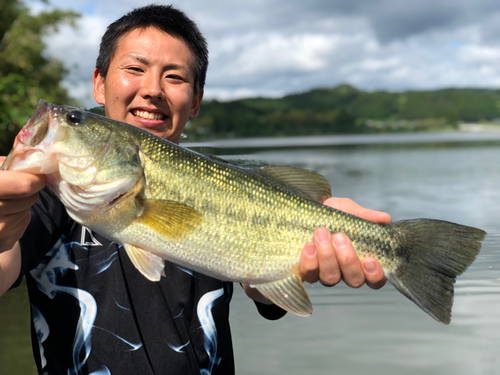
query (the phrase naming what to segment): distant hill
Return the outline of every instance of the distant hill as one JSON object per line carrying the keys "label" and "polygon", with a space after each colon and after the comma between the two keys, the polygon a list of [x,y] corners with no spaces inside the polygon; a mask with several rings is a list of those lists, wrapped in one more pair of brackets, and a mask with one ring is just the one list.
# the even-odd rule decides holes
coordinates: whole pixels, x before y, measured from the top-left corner
{"label": "distant hill", "polygon": [[500,119],[500,90],[474,89],[448,89],[433,91],[409,91],[397,93],[382,91],[368,92],[359,90],[349,85],[342,85],[331,89],[322,88],[299,94],[289,95],[279,99],[258,98],[237,100],[229,102],[203,101],[198,118],[191,121],[185,131],[191,139],[273,136],[333,134],[407,131],[433,131],[457,128],[459,122],[490,122]]}

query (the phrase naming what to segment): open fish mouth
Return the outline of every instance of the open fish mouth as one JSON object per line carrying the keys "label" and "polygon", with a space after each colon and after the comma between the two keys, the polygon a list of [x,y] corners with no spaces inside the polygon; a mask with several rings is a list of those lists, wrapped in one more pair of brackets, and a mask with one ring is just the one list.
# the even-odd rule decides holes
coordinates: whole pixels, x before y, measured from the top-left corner
{"label": "open fish mouth", "polygon": [[23,153],[15,152],[11,152],[5,160],[3,164],[0,168],[2,170],[13,170],[36,174],[47,174],[52,173],[58,170],[58,162],[47,157],[41,150],[29,150]]}

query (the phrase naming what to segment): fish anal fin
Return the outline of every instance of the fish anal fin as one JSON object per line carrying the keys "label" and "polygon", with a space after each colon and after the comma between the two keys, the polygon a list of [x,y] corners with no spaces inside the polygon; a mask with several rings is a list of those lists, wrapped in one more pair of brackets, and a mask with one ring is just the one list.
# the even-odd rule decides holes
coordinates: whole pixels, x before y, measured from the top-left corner
{"label": "fish anal fin", "polygon": [[309,299],[308,294],[300,278],[295,273],[286,278],[262,284],[252,285],[254,287],[267,298],[273,302],[273,303],[287,311],[303,317],[311,315],[313,310],[312,305]]}
{"label": "fish anal fin", "polygon": [[165,275],[164,272],[164,263],[163,259],[151,253],[133,245],[129,244],[123,244],[128,256],[133,264],[148,280],[153,281],[159,281],[161,277]]}
{"label": "fish anal fin", "polygon": [[332,196],[331,191],[331,185],[325,177],[315,172],[308,170],[298,168],[282,166],[267,166],[265,167],[257,168],[260,172],[292,188],[301,195],[306,198],[320,203]]}
{"label": "fish anal fin", "polygon": [[143,210],[141,215],[136,219],[141,223],[164,238],[175,241],[179,241],[194,231],[201,225],[203,218],[202,214],[198,211],[184,204],[173,201],[163,200],[147,199],[143,204]]}

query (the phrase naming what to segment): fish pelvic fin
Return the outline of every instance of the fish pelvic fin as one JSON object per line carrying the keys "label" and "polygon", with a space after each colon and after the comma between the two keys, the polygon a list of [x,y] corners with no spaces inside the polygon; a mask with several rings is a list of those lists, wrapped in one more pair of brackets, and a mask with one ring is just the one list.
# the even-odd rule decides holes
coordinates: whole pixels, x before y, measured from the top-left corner
{"label": "fish pelvic fin", "polygon": [[128,256],[133,264],[148,280],[153,281],[159,281],[161,277],[165,275],[164,272],[164,263],[163,259],[151,253],[133,245],[129,244],[123,244]]}
{"label": "fish pelvic fin", "polygon": [[184,204],[173,201],[164,200],[146,199],[143,204],[143,210],[141,214],[136,220],[164,238],[175,241],[179,241],[194,231],[201,225],[203,218],[202,214],[198,211]]}
{"label": "fish pelvic fin", "polygon": [[289,277],[279,280],[262,284],[252,285],[254,287],[267,298],[275,304],[285,310],[300,316],[306,317],[312,314],[313,309],[306,290],[299,276],[292,274]]}
{"label": "fish pelvic fin", "polygon": [[416,219],[396,222],[391,225],[402,239],[401,244],[396,251],[396,255],[400,260],[400,265],[393,270],[386,272],[386,277],[399,291],[432,317],[439,322],[446,324],[450,324],[454,292],[454,285],[456,277],[464,272],[475,259],[480,249],[486,233],[479,229],[444,221],[427,219]]}

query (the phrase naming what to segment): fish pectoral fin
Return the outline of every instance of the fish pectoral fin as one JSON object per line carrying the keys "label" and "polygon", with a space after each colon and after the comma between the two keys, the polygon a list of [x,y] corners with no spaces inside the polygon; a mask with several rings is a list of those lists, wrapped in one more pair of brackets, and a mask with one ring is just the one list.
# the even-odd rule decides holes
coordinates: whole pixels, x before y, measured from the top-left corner
{"label": "fish pectoral fin", "polygon": [[312,314],[313,309],[306,290],[300,278],[295,274],[283,279],[263,284],[251,285],[254,287],[273,303],[287,311],[297,315],[306,317]]}
{"label": "fish pectoral fin", "polygon": [[332,196],[331,191],[331,185],[325,177],[315,172],[308,170],[298,168],[282,166],[267,166],[265,167],[257,168],[257,170],[266,175],[290,187],[305,198],[321,203]]}
{"label": "fish pectoral fin", "polygon": [[201,224],[204,216],[198,211],[184,204],[172,201],[149,199],[144,202],[142,214],[136,219],[141,223],[161,236],[166,239],[178,241],[182,239],[198,228]]}
{"label": "fish pectoral fin", "polygon": [[133,264],[148,280],[153,281],[159,281],[161,277],[165,275],[164,272],[164,263],[163,259],[151,253],[133,245],[129,244],[123,244],[123,248],[124,247],[130,259]]}

